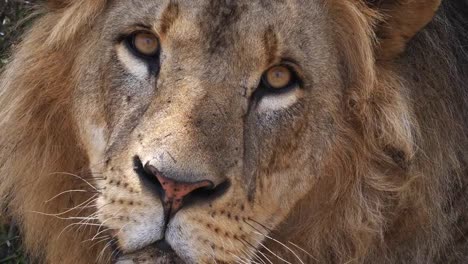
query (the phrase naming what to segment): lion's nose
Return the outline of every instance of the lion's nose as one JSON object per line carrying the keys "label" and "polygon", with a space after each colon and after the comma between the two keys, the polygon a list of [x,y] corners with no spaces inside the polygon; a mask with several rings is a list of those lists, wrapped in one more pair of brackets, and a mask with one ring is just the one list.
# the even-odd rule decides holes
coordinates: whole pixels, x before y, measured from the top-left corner
{"label": "lion's nose", "polygon": [[[215,186],[213,182],[209,180],[204,180],[193,182],[181,182],[167,177],[156,168],[152,165],[146,164],[144,168],[146,172],[150,174],[156,178],[160,185],[162,190],[161,197],[166,217],[170,218],[186,204],[192,200],[200,196],[200,194],[208,194],[213,191]],[[197,195],[194,195],[196,191]]]}
{"label": "lion's nose", "polygon": [[[143,181],[150,185],[160,197],[163,204],[166,221],[170,220],[182,207],[186,207],[192,204],[199,203],[209,203],[226,193],[231,184],[229,180],[225,179],[219,183],[215,183],[203,176],[199,175],[195,177],[181,177],[174,173],[170,174],[165,173],[149,163],[143,166],[142,162],[138,156],[135,156],[133,161],[134,163],[134,171],[141,177]],[[180,177],[179,179],[174,179],[178,176]],[[187,180],[179,180],[182,178]],[[193,178],[193,182],[189,180]]]}
{"label": "lion's nose", "polygon": [[200,181],[196,182],[179,182],[169,178],[165,176],[154,167],[147,164],[145,167],[146,170],[156,177],[160,184],[163,190],[163,201],[165,209],[170,210],[170,215],[174,214],[181,208],[183,204],[185,199],[193,192],[197,190],[210,190],[215,186],[211,181],[207,180]]}

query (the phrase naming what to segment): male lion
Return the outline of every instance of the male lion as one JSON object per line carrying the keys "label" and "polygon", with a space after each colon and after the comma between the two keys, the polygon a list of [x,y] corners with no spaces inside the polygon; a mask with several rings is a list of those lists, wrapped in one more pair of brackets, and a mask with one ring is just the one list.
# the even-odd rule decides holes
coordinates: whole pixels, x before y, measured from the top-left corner
{"label": "male lion", "polygon": [[468,4],[467,0],[152,0],[53,0],[45,2],[44,11],[28,32],[4,72],[0,88],[0,193],[5,212],[20,228],[26,249],[35,263],[426,263],[468,263],[468,176],[467,172],[468,156]]}

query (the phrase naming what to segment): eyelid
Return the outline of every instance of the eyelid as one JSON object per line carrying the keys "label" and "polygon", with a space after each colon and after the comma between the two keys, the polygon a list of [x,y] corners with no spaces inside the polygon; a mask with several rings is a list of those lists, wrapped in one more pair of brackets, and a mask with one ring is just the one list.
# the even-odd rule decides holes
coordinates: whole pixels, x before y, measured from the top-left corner
{"label": "eyelid", "polygon": [[145,32],[149,32],[156,35],[157,37],[157,34],[156,34],[151,26],[144,24],[136,24],[127,27],[120,32],[114,40],[115,43],[120,43],[126,39],[129,36],[135,33],[135,32],[139,32],[143,31]]}
{"label": "eyelid", "polygon": [[285,58],[281,60],[280,65],[284,65],[287,67],[295,74],[297,78],[301,80],[305,77],[304,76],[298,62],[296,60],[289,58]]}

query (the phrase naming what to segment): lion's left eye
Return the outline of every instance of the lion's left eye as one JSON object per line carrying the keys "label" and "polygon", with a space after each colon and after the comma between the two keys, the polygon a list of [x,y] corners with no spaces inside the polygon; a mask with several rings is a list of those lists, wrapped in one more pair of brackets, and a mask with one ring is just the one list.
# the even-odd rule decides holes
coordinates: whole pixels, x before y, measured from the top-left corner
{"label": "lion's left eye", "polygon": [[298,80],[297,76],[290,66],[284,65],[277,65],[270,68],[263,74],[262,81],[262,86],[266,88],[272,92],[279,92],[285,89],[293,87],[298,84]]}
{"label": "lion's left eye", "polygon": [[127,39],[127,43],[129,44],[130,48],[134,53],[140,57],[145,58],[151,58],[157,56],[159,52],[160,48],[160,44],[159,40],[157,36],[149,32],[144,31],[140,31],[132,34]]}

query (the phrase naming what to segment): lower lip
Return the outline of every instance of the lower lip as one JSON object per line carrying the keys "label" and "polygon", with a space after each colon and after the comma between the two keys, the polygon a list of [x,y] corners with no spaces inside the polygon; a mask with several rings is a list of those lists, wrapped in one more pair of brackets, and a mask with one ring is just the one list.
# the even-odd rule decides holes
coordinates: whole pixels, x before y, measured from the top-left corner
{"label": "lower lip", "polygon": [[141,250],[127,255],[123,255],[117,260],[116,264],[144,263],[165,264],[185,264],[185,262],[177,256],[177,255],[167,242],[161,240]]}
{"label": "lower lip", "polygon": [[162,252],[169,254],[173,254],[175,253],[174,251],[167,241],[164,239],[165,240],[160,240],[155,243],[154,242],[154,246]]}

